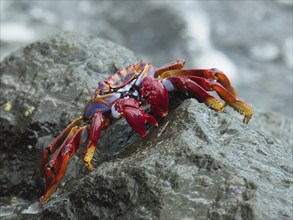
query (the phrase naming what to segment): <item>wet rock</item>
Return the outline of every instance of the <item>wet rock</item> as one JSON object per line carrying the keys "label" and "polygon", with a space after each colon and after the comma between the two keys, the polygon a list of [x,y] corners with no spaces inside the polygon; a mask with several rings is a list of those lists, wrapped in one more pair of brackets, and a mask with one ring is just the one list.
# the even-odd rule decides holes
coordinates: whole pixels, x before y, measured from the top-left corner
{"label": "wet rock", "polygon": [[43,192],[43,182],[39,173],[42,148],[54,138],[68,123],[82,112],[85,103],[92,95],[98,81],[104,79],[108,74],[138,60],[133,53],[119,46],[106,41],[71,33],[64,33],[42,41],[29,45],[7,57],[1,64],[1,85],[0,140],[3,144],[0,154],[1,166],[1,181],[0,197],[10,198],[21,197],[27,199],[29,205],[20,213],[15,214],[15,210],[19,210],[1,202],[1,208],[6,211],[7,218],[52,219],[170,219],[178,218],[211,219],[292,219],[292,162],[292,119],[272,113],[264,113],[257,111],[249,125],[242,124],[242,117],[228,107],[224,113],[218,113],[192,99],[182,101],[172,96],[169,116],[159,120],[159,128],[148,125],[148,136],[143,139],[133,132],[123,119],[106,129],[101,136],[94,159],[95,170],[91,173],[87,172],[82,162],[82,151],[71,159],[63,185],[48,201],[38,215],[34,214],[39,208],[35,201],[39,199]]}
{"label": "wet rock", "polygon": [[[107,41],[72,33],[63,33],[44,40],[33,43],[13,53],[1,62],[0,71],[0,139],[1,146],[0,155],[1,164],[0,169],[1,176],[0,197],[20,197],[29,200],[39,198],[43,193],[43,182],[40,175],[41,150],[48,143],[64,129],[69,122],[82,113],[85,104],[93,95],[98,81],[103,79],[109,74],[125,66],[138,60],[132,52],[122,47]],[[78,174],[78,170],[70,172],[72,177]],[[76,157],[72,160],[80,163]]]}
{"label": "wet rock", "polygon": [[[83,178],[69,182],[48,201],[39,217],[47,219],[53,218],[72,219],[176,219],[180,218],[205,219],[292,219],[292,203],[291,199],[292,181],[291,147],[260,131],[254,129],[254,123],[248,125],[242,124],[238,116],[227,113],[217,113],[193,99],[185,101],[176,108],[165,118],[160,121],[160,126],[150,132],[146,138],[138,140],[116,158],[103,163],[97,167],[94,172]],[[106,136],[109,131],[105,130]]]}

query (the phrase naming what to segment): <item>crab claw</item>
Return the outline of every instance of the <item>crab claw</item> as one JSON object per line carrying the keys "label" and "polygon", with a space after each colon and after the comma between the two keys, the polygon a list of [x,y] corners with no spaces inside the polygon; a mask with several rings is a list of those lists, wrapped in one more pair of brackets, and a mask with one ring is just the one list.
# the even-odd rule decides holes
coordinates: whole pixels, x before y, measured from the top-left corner
{"label": "crab claw", "polygon": [[145,137],[147,134],[146,130],[145,130],[144,126],[148,121],[158,127],[158,123],[154,117],[143,110],[139,107],[140,102],[132,98],[128,98],[126,99],[120,99],[115,103],[114,107],[116,111],[123,114],[128,123],[141,137]]}
{"label": "crab claw", "polygon": [[168,92],[165,87],[162,83],[161,81],[151,77],[146,77],[143,79],[142,86],[142,97],[145,98],[147,103],[151,105],[151,110],[156,114],[161,117],[163,117],[167,115],[168,114],[168,110],[169,102]]}

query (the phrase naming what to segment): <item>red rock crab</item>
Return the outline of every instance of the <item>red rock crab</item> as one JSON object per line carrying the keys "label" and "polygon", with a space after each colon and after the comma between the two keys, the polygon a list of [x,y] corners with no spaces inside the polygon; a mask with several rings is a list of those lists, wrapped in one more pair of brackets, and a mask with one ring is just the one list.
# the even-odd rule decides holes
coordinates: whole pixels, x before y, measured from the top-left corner
{"label": "red rock crab", "polygon": [[[41,171],[46,183],[45,193],[42,199],[41,204],[43,205],[50,196],[57,188],[66,171],[69,160],[81,146],[88,143],[84,155],[84,162],[88,170],[92,171],[93,167],[91,163],[101,131],[123,116],[131,127],[143,138],[147,133],[144,127],[145,123],[149,122],[158,127],[158,123],[154,116],[145,112],[140,106],[143,104],[149,104],[151,112],[157,116],[162,117],[166,116],[168,112],[169,99],[168,92],[172,92],[177,91],[186,93],[199,101],[204,103],[211,108],[217,111],[223,112],[225,105],[229,105],[244,116],[243,122],[248,123],[253,114],[252,108],[237,98],[237,92],[231,85],[229,80],[223,72],[217,69],[198,69],[182,70],[185,60],[177,60],[157,69],[151,63],[141,62],[136,64],[132,64],[118,71],[105,80],[99,83],[94,96],[86,105],[83,114],[74,120],[52,143],[45,147],[42,158]],[[225,101],[225,104],[207,92],[207,91],[215,91],[221,99]]]}

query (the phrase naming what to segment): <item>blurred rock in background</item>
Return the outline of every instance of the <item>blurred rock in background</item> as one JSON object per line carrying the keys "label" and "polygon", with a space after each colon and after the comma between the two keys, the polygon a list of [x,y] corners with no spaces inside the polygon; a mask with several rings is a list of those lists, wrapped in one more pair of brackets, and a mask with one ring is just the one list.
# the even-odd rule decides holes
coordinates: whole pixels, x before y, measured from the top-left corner
{"label": "blurred rock in background", "polygon": [[160,2],[148,1],[138,2],[130,1],[116,2],[72,1],[20,1],[1,1],[1,60],[8,54],[21,46],[61,31],[71,30],[107,39],[124,46],[130,49],[143,58],[159,66],[179,57],[187,59],[187,67],[199,68],[204,67],[208,68],[216,67],[225,71],[239,92],[240,97],[257,109],[268,111],[274,111],[288,116],[292,115],[292,0],[274,0],[276,1],[208,2],[198,1],[178,2]]}

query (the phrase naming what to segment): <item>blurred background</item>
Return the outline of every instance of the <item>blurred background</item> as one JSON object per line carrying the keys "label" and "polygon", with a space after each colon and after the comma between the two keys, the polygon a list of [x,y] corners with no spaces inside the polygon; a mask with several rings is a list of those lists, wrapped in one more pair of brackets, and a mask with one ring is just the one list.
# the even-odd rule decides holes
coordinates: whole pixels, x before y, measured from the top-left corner
{"label": "blurred background", "polygon": [[211,68],[215,67],[224,71],[229,77],[239,93],[239,97],[257,109],[263,111],[274,111],[283,115],[292,116],[292,60],[293,48],[292,44],[293,33],[292,0],[249,1],[128,1],[10,1],[1,0],[1,61],[11,52],[24,45],[62,31],[75,31],[113,41],[130,49],[143,59],[149,61],[158,67],[179,57],[187,60],[187,68]]}

